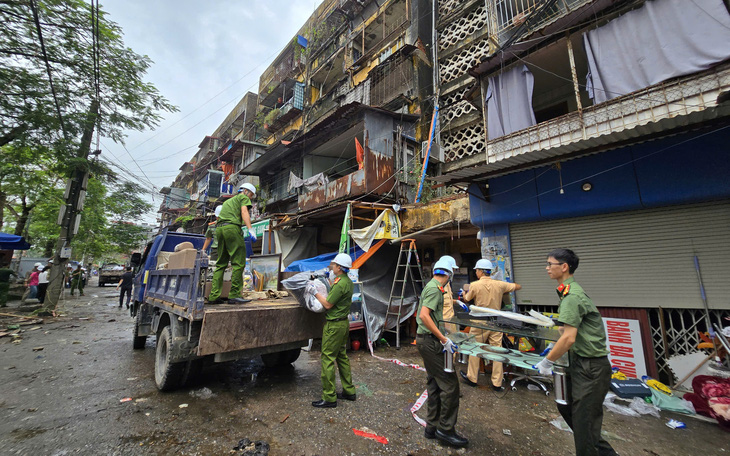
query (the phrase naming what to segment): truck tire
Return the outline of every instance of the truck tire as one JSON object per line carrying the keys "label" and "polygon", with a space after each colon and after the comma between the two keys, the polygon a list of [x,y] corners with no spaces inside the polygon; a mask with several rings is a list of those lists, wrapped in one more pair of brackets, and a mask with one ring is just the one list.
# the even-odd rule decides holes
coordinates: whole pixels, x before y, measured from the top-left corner
{"label": "truck tire", "polygon": [[133,329],[133,349],[144,349],[145,347],[147,336],[138,336],[139,327],[141,323],[141,312],[137,312]]}
{"label": "truck tire", "polygon": [[182,375],[185,367],[185,363],[170,363],[170,350],[172,342],[172,331],[171,326],[167,325],[161,329],[157,342],[155,362],[155,381],[157,388],[161,391],[172,391],[180,385]]}
{"label": "truck tire", "polygon": [[264,365],[269,368],[282,367],[294,363],[300,355],[301,349],[299,348],[289,350],[261,355]]}

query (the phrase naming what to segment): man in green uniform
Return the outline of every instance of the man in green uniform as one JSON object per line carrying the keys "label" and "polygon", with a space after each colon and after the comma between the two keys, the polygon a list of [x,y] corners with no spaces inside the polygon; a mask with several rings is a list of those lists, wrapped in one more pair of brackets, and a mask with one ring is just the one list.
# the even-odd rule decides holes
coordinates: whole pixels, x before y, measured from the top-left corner
{"label": "man in green uniform", "polygon": [[427,413],[425,437],[429,439],[436,438],[450,445],[461,447],[468,445],[468,440],[455,432],[459,406],[459,383],[455,372],[444,372],[445,362],[444,352],[455,353],[458,347],[448,338],[443,333],[437,325],[437,321],[443,321],[444,288],[450,280],[453,271],[448,261],[438,260],[434,266],[434,276],[424,287],[417,312],[417,348],[422,357],[427,376]]}
{"label": "man in green uniform", "polygon": [[[347,273],[352,266],[352,260],[349,255],[340,252],[333,260],[330,266],[336,277],[329,293],[325,298],[323,294],[317,293],[313,284],[308,285],[308,289],[327,310],[325,316],[326,320],[323,331],[321,354],[321,378],[323,391],[321,400],[312,402],[312,406],[319,408],[331,408],[337,406],[337,398],[356,401],[356,391],[352,381],[350,364],[346,352],[346,344],[349,332],[349,316],[353,292],[353,284]],[[336,393],[335,363],[339,370],[342,392]]]}
{"label": "man in green uniform", "polygon": [[225,270],[228,266],[229,260],[232,267],[231,287],[228,300],[229,303],[243,303],[248,301],[241,298],[241,293],[243,285],[243,273],[246,261],[246,248],[241,226],[245,224],[254,243],[256,238],[251,225],[249,210],[252,204],[250,199],[256,196],[256,188],[251,183],[244,183],[239,189],[239,193],[223,203],[217,225],[215,234],[218,245],[218,256],[212,280],[211,291],[209,297],[209,304],[218,304],[224,302],[220,298]]}
{"label": "man in green uniform", "polygon": [[71,296],[74,296],[74,292],[77,287],[79,291],[79,296],[84,296],[83,287],[84,289],[83,280],[83,274],[80,264],[71,274],[71,288],[70,292]]}
{"label": "man in green uniform", "polygon": [[8,296],[10,281],[10,276],[15,276],[17,279],[17,274],[13,270],[6,267],[8,265],[3,265],[0,269],[0,307],[6,307]]}
{"label": "man in green uniform", "polygon": [[[212,221],[208,225],[208,227],[205,233],[205,239],[202,251],[209,254],[210,261],[216,261],[218,256],[217,251],[217,247],[218,245],[216,237],[215,239],[215,234],[217,223],[217,218],[219,217],[222,207],[223,206],[218,206],[215,210]],[[210,253],[208,251],[210,247]]]}
{"label": "man in green uniform", "polygon": [[579,257],[570,249],[555,249],[548,256],[546,269],[550,278],[558,282],[557,292],[560,300],[558,323],[563,325],[559,328],[561,336],[544,359],[534,367],[543,375],[551,375],[553,363],[566,353],[569,353],[569,367],[567,371],[567,405],[557,405],[559,411],[573,432],[577,456],[610,456],[617,455],[609,443],[601,437],[601,432],[603,413],[603,401],[610,385],[611,369],[606,342],[606,336],[601,315],[581,286],[575,282],[573,275],[579,264]]}

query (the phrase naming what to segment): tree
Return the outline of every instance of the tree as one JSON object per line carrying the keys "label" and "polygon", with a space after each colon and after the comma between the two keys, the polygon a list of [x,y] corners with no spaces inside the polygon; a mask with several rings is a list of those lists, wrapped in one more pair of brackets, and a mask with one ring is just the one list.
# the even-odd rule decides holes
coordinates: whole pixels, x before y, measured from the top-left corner
{"label": "tree", "polygon": [[[97,125],[100,135],[118,142],[124,141],[124,130],[143,130],[157,125],[163,111],[173,112],[178,109],[161,96],[153,85],[144,81],[143,77],[152,63],[150,59],[124,46],[121,27],[106,18],[106,14],[99,10],[99,33],[95,34],[92,26],[92,9],[84,0],[22,0],[0,3],[0,19],[3,23],[0,33],[0,83],[4,96],[0,98],[0,145],[18,141],[52,146],[58,155],[65,156],[72,147],[77,147],[85,129],[85,121],[94,100],[99,100],[98,116],[101,120]],[[96,36],[98,42],[98,94],[93,46]],[[56,93],[51,90],[51,80]],[[41,46],[40,35],[45,45]],[[35,20],[34,9],[39,20]]]}
{"label": "tree", "polygon": [[14,218],[14,234],[23,236],[31,212],[41,199],[45,199],[47,191],[57,185],[62,179],[52,153],[49,149],[42,147],[33,148],[26,146],[7,145],[1,148],[3,159],[0,163],[0,230],[5,223],[6,209]]}
{"label": "tree", "polygon": [[62,251],[74,237],[71,231],[78,209],[78,202],[91,165],[88,158],[94,131],[117,142],[123,142],[125,130],[143,130],[157,125],[163,111],[178,110],[157,92],[156,88],[142,79],[151,63],[148,57],[137,54],[125,46],[119,26],[107,19],[103,11],[83,0],[19,0],[0,3],[0,20],[4,21],[0,33],[0,84],[5,95],[0,98],[0,144],[46,146],[54,152],[59,163],[68,163],[67,175],[71,180],[70,192],[64,203],[65,208],[50,277],[47,302],[50,309],[54,309],[61,291]]}

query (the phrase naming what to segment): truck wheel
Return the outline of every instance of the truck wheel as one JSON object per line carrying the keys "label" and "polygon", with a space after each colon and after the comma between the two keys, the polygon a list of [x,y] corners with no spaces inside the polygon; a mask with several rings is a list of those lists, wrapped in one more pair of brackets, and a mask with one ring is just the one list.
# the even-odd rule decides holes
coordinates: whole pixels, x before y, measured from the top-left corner
{"label": "truck wheel", "polygon": [[264,365],[269,368],[282,367],[291,364],[297,360],[301,352],[300,347],[295,349],[279,352],[272,353],[261,355]]}
{"label": "truck wheel", "polygon": [[145,347],[147,336],[138,336],[139,327],[141,323],[141,315],[142,313],[138,311],[135,320],[133,331],[133,349],[144,349]]}
{"label": "truck wheel", "polygon": [[157,386],[160,391],[169,391],[177,388],[180,384],[183,371],[185,367],[185,363],[170,363],[170,354],[172,342],[172,330],[170,325],[163,327],[157,340],[155,364],[155,381]]}

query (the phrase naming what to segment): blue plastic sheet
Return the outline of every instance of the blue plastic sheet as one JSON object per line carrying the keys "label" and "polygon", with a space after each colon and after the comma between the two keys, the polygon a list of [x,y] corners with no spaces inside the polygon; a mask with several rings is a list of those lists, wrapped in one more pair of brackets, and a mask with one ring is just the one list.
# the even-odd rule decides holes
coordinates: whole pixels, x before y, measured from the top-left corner
{"label": "blue plastic sheet", "polygon": [[[338,252],[333,252],[331,253],[323,254],[315,257],[292,262],[285,270],[287,272],[296,272],[315,271],[327,268]],[[364,253],[359,247],[356,247],[352,249],[351,248],[349,254],[353,261]]]}

